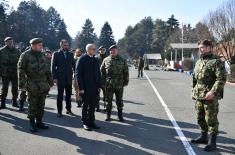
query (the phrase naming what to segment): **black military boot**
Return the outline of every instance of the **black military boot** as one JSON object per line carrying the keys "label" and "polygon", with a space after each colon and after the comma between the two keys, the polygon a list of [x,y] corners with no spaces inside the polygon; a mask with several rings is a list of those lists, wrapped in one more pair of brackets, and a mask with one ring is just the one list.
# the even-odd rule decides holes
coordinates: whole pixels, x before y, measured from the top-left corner
{"label": "black military boot", "polygon": [[77,101],[77,106],[78,108],[82,107],[82,101],[80,100],[81,101]]}
{"label": "black military boot", "polygon": [[1,100],[1,105],[0,109],[5,109],[6,107],[5,100]]}
{"label": "black military boot", "polygon": [[42,122],[42,118],[40,117],[41,118],[37,118],[36,121],[36,127],[40,129],[49,129],[49,125],[48,127],[46,124]]}
{"label": "black military boot", "polygon": [[204,151],[209,152],[216,150],[216,142],[217,134],[213,133],[214,134],[210,134],[209,142],[208,143],[204,149]]}
{"label": "black military boot", "polygon": [[20,100],[19,101],[19,111],[24,111],[24,101]]}
{"label": "black military boot", "polygon": [[111,121],[111,110],[107,110],[106,109],[107,113],[105,121]]}
{"label": "black military boot", "polygon": [[18,100],[13,100],[12,105],[14,107],[19,108],[17,101]]}
{"label": "black military boot", "polygon": [[123,117],[122,110],[118,110],[118,118],[120,122],[124,122],[125,121]]}
{"label": "black military boot", "polygon": [[200,144],[207,144],[208,142],[208,133],[206,132],[201,132],[201,135],[195,139],[193,139],[192,138],[191,143]]}
{"label": "black military boot", "polygon": [[37,132],[35,121],[35,119],[34,118],[30,118],[30,131],[33,132]]}

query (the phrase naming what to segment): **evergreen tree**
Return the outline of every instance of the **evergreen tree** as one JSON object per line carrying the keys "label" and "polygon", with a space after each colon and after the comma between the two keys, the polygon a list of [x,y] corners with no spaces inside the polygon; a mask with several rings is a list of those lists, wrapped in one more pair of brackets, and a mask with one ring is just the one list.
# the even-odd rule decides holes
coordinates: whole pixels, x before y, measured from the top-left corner
{"label": "evergreen tree", "polygon": [[102,28],[101,31],[101,33],[99,39],[99,46],[103,45],[106,49],[107,51],[108,49],[111,45],[116,44],[113,34],[112,29],[108,22],[105,22],[105,23]]}
{"label": "evergreen tree", "polygon": [[82,30],[80,34],[79,33],[78,42],[78,47],[84,50],[85,52],[85,48],[87,44],[92,43],[96,43],[97,41],[97,37],[95,33],[94,32],[93,24],[92,23],[90,19],[86,19],[84,26],[83,25]]}

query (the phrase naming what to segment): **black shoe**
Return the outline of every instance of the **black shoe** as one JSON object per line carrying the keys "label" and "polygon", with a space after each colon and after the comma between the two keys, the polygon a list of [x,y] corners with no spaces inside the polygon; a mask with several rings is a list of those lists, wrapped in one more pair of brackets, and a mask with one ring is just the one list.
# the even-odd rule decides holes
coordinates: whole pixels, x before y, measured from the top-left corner
{"label": "black shoe", "polygon": [[49,129],[49,125],[48,127],[45,123],[41,122],[38,122],[40,123],[36,123],[36,127],[40,129]]}
{"label": "black shoe", "polygon": [[195,139],[193,139],[192,138],[191,143],[200,144],[207,144],[208,142],[208,133],[206,132],[202,132],[200,136]]}
{"label": "black shoe", "polygon": [[99,129],[101,128],[94,123],[93,123],[88,126],[91,128],[95,129]]}
{"label": "black shoe", "polygon": [[216,141],[217,135],[215,134],[211,134],[210,137],[208,144],[205,146],[204,151],[209,152],[216,150]]}
{"label": "black shoe", "polygon": [[118,118],[120,122],[124,122],[125,121],[122,114],[122,110],[118,110]]}
{"label": "black shoe", "polygon": [[6,109],[6,106],[5,105],[1,105],[0,108],[1,109]]}
{"label": "black shoe", "polygon": [[16,100],[13,100],[12,106],[18,108],[19,108],[18,104]]}
{"label": "black shoe", "polygon": [[98,108],[97,107],[96,112],[100,112],[100,109]]}
{"label": "black shoe", "polygon": [[71,116],[75,116],[75,114],[73,112],[69,111],[68,111],[65,113]]}
{"label": "black shoe", "polygon": [[89,126],[85,125],[83,125],[84,130],[89,131],[91,131],[91,128]]}
{"label": "black shoe", "polygon": [[33,119],[30,119],[30,131],[33,132],[37,132],[35,121],[34,117]]}
{"label": "black shoe", "polygon": [[77,107],[80,108],[82,107],[82,101],[77,101]]}
{"label": "black shoe", "polygon": [[57,116],[59,118],[63,117],[62,113],[58,113]]}

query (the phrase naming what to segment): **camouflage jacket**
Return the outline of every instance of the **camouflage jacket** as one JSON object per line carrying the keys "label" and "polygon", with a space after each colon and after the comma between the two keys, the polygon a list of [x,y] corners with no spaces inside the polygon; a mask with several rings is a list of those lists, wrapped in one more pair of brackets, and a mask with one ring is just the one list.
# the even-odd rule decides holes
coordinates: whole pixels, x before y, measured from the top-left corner
{"label": "camouflage jacket", "polygon": [[222,99],[223,97],[223,90],[226,79],[224,63],[217,57],[211,53],[210,53],[203,56],[197,61],[194,69],[193,78],[193,82],[192,97],[197,100],[204,100],[205,97],[208,92],[211,91],[214,93],[217,99]]}
{"label": "camouflage jacket", "polygon": [[99,67],[100,67],[103,61],[107,56],[106,54],[99,54],[95,57],[98,59]]}
{"label": "camouflage jacket", "polygon": [[53,80],[50,68],[48,67],[48,63],[43,53],[34,51],[31,49],[29,49],[29,50],[23,53],[20,57],[18,64],[18,70],[19,84],[19,88],[21,89],[25,89],[29,92],[40,92],[45,93],[43,92],[48,92],[50,88],[50,86],[53,86]]}
{"label": "camouflage jacket", "polygon": [[10,48],[6,46],[5,46],[0,49],[0,75],[4,77],[13,77],[17,78],[17,64],[21,53],[14,47],[12,48]]}
{"label": "camouflage jacket", "polygon": [[104,86],[106,87],[119,88],[123,88],[123,87],[128,85],[129,79],[129,74],[128,67],[126,62],[122,57],[118,56],[114,57],[109,56],[105,58],[101,66],[101,74],[102,84],[106,85]]}

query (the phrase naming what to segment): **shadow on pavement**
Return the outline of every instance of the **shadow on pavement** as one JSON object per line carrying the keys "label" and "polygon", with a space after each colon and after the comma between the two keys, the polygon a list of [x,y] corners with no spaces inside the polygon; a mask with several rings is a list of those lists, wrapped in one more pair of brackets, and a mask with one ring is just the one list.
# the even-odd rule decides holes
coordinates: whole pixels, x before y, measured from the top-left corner
{"label": "shadow on pavement", "polygon": [[[94,131],[96,132],[112,136],[113,137],[121,139],[131,143],[130,145],[125,144],[118,141],[113,140],[113,138],[104,141],[88,139],[88,138],[79,137],[79,133],[74,132],[63,127],[81,128],[81,120],[80,116],[73,117],[65,116],[61,118],[57,118],[55,113],[49,111],[45,111],[45,116],[44,116],[46,123],[50,124],[50,131],[40,131],[35,135],[52,138],[59,139],[69,144],[75,145],[79,148],[77,150],[79,153],[90,154],[150,154],[149,152],[153,151],[165,153],[170,154],[186,153],[180,140],[176,136],[175,130],[172,126],[171,122],[167,120],[149,117],[140,114],[134,113],[124,113],[124,117],[128,118],[127,122],[122,123],[112,122],[109,123],[97,120],[97,123],[102,129]],[[12,124],[15,129],[30,134],[28,130],[29,124],[28,120],[22,119],[14,116],[10,114],[5,114],[0,111],[0,120],[7,122]],[[235,152],[234,147],[227,147],[222,145],[225,144],[235,145],[235,140],[230,138],[219,136],[218,145],[218,151],[212,153],[214,154],[229,153],[234,154]],[[183,122],[177,122],[182,129],[187,128],[197,128],[197,125],[189,123]],[[189,137],[195,137],[199,134],[183,130],[184,134]],[[140,145],[140,148],[130,146],[134,144]],[[113,114],[113,119],[118,114],[114,111]],[[17,110],[11,109],[9,110],[15,111]],[[192,146],[197,147],[196,144]]]}

